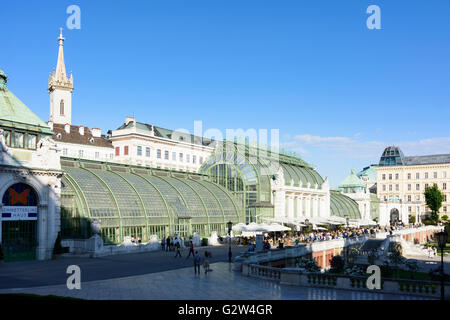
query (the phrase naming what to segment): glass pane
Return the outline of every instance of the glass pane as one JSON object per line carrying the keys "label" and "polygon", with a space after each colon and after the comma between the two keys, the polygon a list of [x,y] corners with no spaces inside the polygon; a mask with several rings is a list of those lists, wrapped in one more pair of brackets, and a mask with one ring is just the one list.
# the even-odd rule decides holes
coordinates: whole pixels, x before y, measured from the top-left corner
{"label": "glass pane", "polygon": [[35,149],[36,147],[36,142],[37,138],[36,135],[28,134],[26,136],[26,148],[31,149]]}
{"label": "glass pane", "polygon": [[14,135],[14,146],[19,148],[23,148],[24,146],[24,134],[20,132],[15,132]]}

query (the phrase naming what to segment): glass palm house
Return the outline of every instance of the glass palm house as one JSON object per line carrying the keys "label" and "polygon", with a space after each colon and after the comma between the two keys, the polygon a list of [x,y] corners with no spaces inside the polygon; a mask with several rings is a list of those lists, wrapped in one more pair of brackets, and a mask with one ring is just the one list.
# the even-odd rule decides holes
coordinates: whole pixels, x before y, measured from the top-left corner
{"label": "glass palm house", "polygon": [[243,208],[226,189],[209,181],[207,176],[193,173],[173,172],[167,170],[92,161],[62,158],[61,165],[65,173],[62,179],[61,208],[61,228],[62,236],[68,238],[85,238],[90,236],[89,222],[95,218],[101,221],[101,235],[106,244],[123,242],[125,236],[139,237],[144,241],[149,240],[151,235],[157,235],[159,240],[164,236],[177,234],[185,238],[197,232],[202,236],[210,235],[214,230],[220,235],[226,233],[226,225],[230,220],[233,224],[243,221]]}

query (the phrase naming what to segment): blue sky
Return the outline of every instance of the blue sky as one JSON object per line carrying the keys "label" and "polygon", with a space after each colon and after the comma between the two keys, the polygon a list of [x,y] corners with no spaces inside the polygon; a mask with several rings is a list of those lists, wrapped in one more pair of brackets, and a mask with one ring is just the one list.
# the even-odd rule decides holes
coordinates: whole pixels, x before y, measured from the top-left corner
{"label": "blue sky", "polygon": [[[104,133],[121,125],[127,115],[134,115],[137,120],[172,129],[181,128],[193,130],[194,120],[202,120],[204,129],[279,129],[283,148],[298,152],[302,158],[314,164],[322,176],[329,176],[332,187],[337,186],[353,168],[359,169],[378,160],[385,146],[392,144],[399,145],[406,155],[450,153],[450,136],[447,129],[450,116],[450,40],[450,1],[313,0],[309,1],[224,0],[78,1],[11,1],[3,2],[0,17],[3,33],[0,54],[0,67],[9,77],[8,87],[43,120],[48,120],[49,102],[47,87],[48,74],[56,65],[59,27],[64,27],[66,68],[73,71],[74,85],[72,123],[102,128]],[[370,30],[366,27],[367,7],[373,3],[381,8],[381,30]],[[66,8],[74,3],[81,8],[81,30],[68,30]]]}

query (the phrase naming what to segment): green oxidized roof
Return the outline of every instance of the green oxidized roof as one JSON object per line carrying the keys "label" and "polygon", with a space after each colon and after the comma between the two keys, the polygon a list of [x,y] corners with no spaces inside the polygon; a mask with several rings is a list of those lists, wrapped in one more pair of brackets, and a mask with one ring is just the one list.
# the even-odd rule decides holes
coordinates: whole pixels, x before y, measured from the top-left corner
{"label": "green oxidized roof", "polygon": [[357,175],[360,179],[367,178],[371,181],[376,181],[376,167],[379,165],[371,165],[367,167],[366,167],[361,171],[357,173]]}
{"label": "green oxidized roof", "polygon": [[361,179],[356,175],[354,169],[352,169],[350,174],[345,178],[339,186],[339,188],[359,187],[365,187],[365,185]]}
{"label": "green oxidized roof", "polygon": [[52,132],[48,125],[35,114],[7,88],[8,78],[2,70],[0,70],[0,125],[8,127],[31,131],[42,133],[52,134]]}
{"label": "green oxidized roof", "polygon": [[346,196],[340,192],[335,190],[330,190],[330,205],[331,215],[340,217],[344,218],[348,217],[350,219],[361,219],[361,216],[358,205],[354,200]]}

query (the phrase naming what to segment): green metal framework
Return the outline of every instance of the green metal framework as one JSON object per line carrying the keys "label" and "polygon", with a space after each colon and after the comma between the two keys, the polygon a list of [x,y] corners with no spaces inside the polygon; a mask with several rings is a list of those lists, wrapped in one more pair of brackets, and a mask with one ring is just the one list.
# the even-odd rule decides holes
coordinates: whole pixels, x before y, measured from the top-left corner
{"label": "green metal framework", "polygon": [[206,176],[198,174],[174,172],[165,170],[103,162],[65,158],[61,158],[61,165],[64,172],[62,188],[62,235],[86,238],[89,234],[89,221],[95,217],[101,221],[101,235],[106,243],[121,243],[126,236],[141,237],[143,241],[148,241],[153,234],[159,238],[179,232],[185,237],[192,235],[192,232],[199,232],[201,236],[207,236],[213,231],[217,231],[220,236],[226,234],[226,223],[231,220],[234,224],[242,221],[243,207],[227,190],[208,181]]}
{"label": "green metal framework", "polygon": [[286,185],[293,185],[297,187],[310,188],[321,188],[324,179],[307,163],[299,158],[277,153],[246,145],[226,141],[225,143],[219,144],[212,156],[202,165],[199,171],[209,176],[211,181],[228,189],[239,201],[245,209],[245,221],[248,223],[256,220],[256,218],[262,216],[273,217],[273,209],[250,208],[257,202],[271,202],[271,185],[270,180],[275,178],[275,175],[281,167]]}
{"label": "green metal framework", "polygon": [[330,190],[330,208],[332,216],[337,216],[345,218],[354,219],[361,219],[361,216],[358,205],[354,200],[349,197],[344,195],[340,192],[336,190]]}

